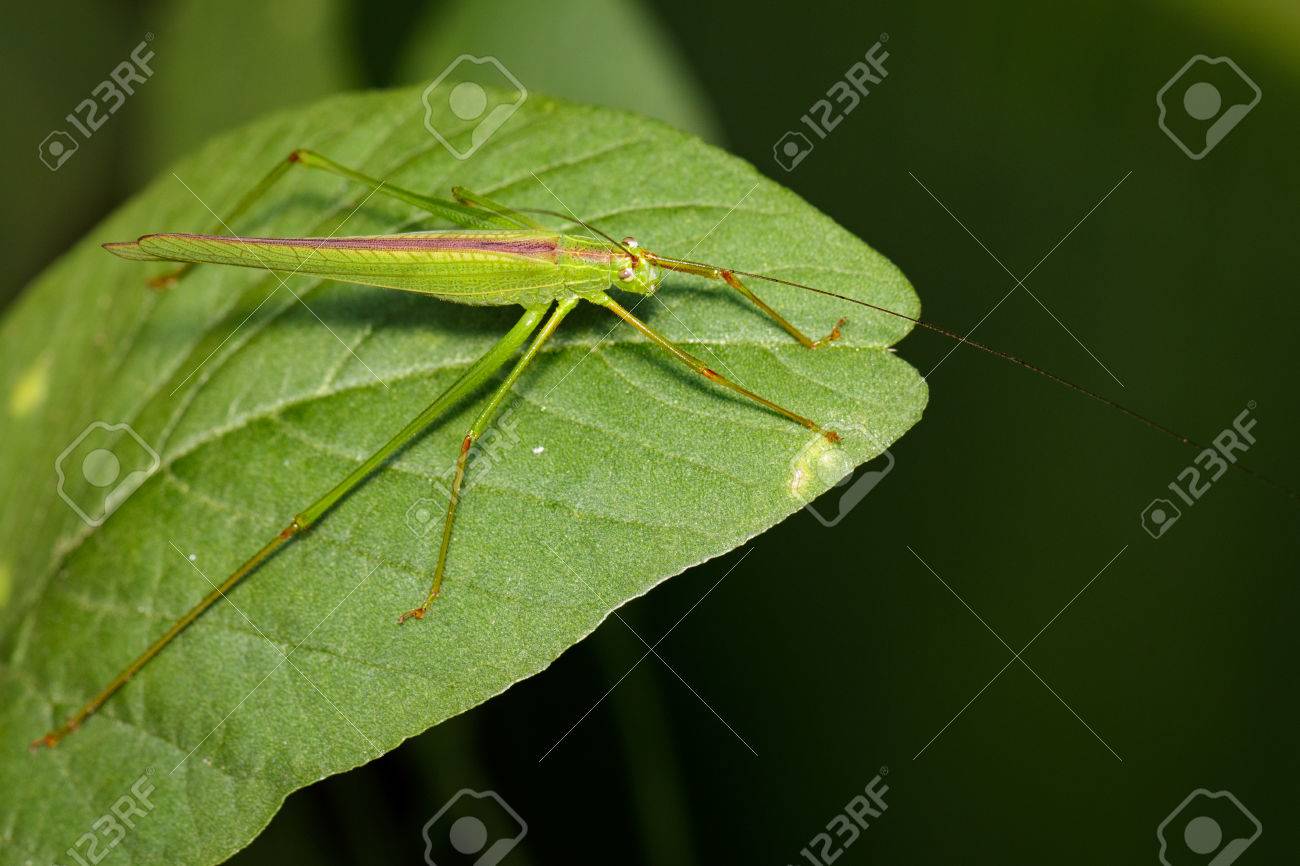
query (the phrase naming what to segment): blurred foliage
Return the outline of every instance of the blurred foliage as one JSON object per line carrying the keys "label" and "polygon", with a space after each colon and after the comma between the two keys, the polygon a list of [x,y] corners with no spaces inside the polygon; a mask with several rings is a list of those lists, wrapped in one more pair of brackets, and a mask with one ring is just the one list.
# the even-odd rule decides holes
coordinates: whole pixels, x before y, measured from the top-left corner
{"label": "blurred foliage", "polygon": [[404,83],[428,82],[463,53],[496,56],[529,89],[595,105],[634,110],[716,143],[721,135],[708,107],[707,99],[683,64],[679,51],[657,18],[637,0],[546,0],[496,0],[485,2],[470,1],[431,6],[422,21],[418,22],[400,55],[396,82]]}
{"label": "blurred foliage", "polygon": [[[244,124],[267,113],[365,85],[350,30],[349,5],[341,0],[224,0],[219,4],[197,0],[175,0],[161,4],[144,20],[155,37],[160,74],[141,90],[138,104],[132,104],[133,134],[139,139],[129,166],[134,184],[142,186],[163,169],[216,134]],[[231,165],[231,172],[242,173],[247,167]]]}

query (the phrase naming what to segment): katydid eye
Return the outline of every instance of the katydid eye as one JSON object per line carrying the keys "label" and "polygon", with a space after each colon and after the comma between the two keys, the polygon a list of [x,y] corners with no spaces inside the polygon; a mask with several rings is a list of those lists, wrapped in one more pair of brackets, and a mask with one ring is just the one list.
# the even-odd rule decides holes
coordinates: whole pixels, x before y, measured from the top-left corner
{"label": "katydid eye", "polygon": [[632,279],[635,274],[635,272],[633,268],[629,266],[621,270],[618,274],[619,279],[622,281],[628,281]]}
{"label": "katydid eye", "polygon": [[639,246],[639,242],[634,238],[629,236],[623,239],[622,245],[630,249],[634,249]]}

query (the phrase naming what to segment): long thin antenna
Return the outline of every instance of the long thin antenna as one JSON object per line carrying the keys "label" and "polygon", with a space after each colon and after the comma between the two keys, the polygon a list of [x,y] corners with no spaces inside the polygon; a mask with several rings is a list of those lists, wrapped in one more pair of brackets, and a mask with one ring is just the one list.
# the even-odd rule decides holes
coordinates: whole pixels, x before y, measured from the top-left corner
{"label": "long thin antenna", "polygon": [[[988,346],[942,326],[868,302],[790,280],[759,273],[731,270],[735,274],[801,289],[855,304],[909,321],[918,326],[1000,358],[1034,372],[1065,387],[1119,411],[1164,434],[1190,447],[1202,449],[1207,447],[1185,435],[1173,430],[1130,408],[1083,386],[1074,383],[1017,356]],[[1284,484],[1253,470],[1237,461],[1229,464],[1237,469],[1277,489],[1292,499],[1300,499],[1296,491]],[[691,262],[704,267],[713,267]]]}

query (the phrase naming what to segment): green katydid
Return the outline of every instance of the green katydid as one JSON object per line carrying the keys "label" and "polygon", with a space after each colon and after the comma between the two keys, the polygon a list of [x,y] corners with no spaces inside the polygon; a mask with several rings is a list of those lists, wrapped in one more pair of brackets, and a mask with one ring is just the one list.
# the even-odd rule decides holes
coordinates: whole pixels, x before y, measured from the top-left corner
{"label": "green katydid", "polygon": [[[568,314],[583,300],[603,306],[677,361],[708,380],[825,437],[834,444],[839,434],[734,382],[666,339],[608,294],[610,286],[641,295],[654,294],[668,270],[720,281],[738,292],[806,348],[815,349],[839,338],[843,318],[824,336],[814,340],[763,301],[740,277],[765,280],[825,295],[903,319],[1029,369],[1133,417],[1191,446],[1196,443],[1094,392],[1067,381],[1013,355],[976,343],[953,331],[880,306],[780,278],[655,254],[631,238],[618,241],[571,215],[539,210],[517,211],[458,188],[453,190],[455,201],[432,198],[384,182],[310,151],[298,150],[270,171],[236,206],[229,219],[236,219],[262,197],[294,165],[333,173],[420,208],[459,227],[453,230],[362,237],[266,238],[219,235],[223,222],[204,234],[165,233],[144,235],[136,241],[104,244],[111,253],[131,260],[183,262],[179,269],[151,283],[160,288],[173,285],[197,263],[213,263],[315,275],[329,279],[414,292],[466,305],[521,305],[525,311],[511,329],[427,408],[321,497],[301,511],[284,528],[178,620],[68,720],[33,743],[52,747],[71,733],[203,613],[289,541],[322,519],[335,505],[464,398],[480,388],[523,349],[466,433],[455,464],[431,586],[421,605],[400,615],[398,622],[424,618],[441,590],[466,468],[473,445],[491,425],[508,394]],[[543,226],[527,214],[549,214],[587,228],[591,235],[563,234]]]}

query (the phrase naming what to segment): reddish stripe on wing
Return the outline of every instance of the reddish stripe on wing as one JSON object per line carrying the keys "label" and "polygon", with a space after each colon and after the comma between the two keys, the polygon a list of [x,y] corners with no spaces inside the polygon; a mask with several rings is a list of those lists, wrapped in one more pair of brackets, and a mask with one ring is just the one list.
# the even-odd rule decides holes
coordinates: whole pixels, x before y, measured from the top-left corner
{"label": "reddish stripe on wing", "polygon": [[502,239],[483,237],[423,235],[417,236],[316,238],[282,238],[242,237],[179,233],[171,233],[162,237],[169,237],[240,244],[284,246],[303,246],[315,249],[375,250],[411,252],[428,251],[455,251],[501,253],[554,260],[558,245],[558,238]]}

